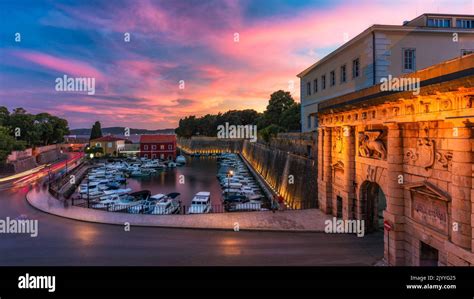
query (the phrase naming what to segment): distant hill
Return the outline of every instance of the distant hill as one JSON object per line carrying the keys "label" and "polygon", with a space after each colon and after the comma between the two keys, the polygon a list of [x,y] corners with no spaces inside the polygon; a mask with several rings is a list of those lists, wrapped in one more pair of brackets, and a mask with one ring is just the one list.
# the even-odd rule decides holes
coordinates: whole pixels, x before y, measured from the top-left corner
{"label": "distant hill", "polygon": [[[175,129],[169,128],[171,129],[159,129],[155,130],[139,129],[130,128],[130,135],[137,134],[173,134],[175,133]],[[124,135],[125,129],[125,127],[108,127],[106,128],[102,128],[102,134],[105,135],[111,134],[114,135]],[[70,131],[70,135],[90,135],[91,131],[91,128],[82,128],[80,129],[71,129]]]}

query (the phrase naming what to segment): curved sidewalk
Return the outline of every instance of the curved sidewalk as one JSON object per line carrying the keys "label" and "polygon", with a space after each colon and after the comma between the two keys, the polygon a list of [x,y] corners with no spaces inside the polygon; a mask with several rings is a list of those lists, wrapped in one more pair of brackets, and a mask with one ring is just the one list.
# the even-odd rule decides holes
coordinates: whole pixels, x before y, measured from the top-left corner
{"label": "curved sidewalk", "polygon": [[270,211],[254,212],[243,212],[223,213],[192,215],[142,215],[102,211],[74,206],[71,206],[69,202],[60,201],[51,196],[47,189],[33,189],[26,195],[26,199],[30,205],[44,212],[63,217],[83,221],[108,224],[123,225],[128,222],[131,226],[142,226],[176,228],[211,229],[217,229],[234,230],[234,226],[237,222],[240,230],[273,231],[324,232],[324,222],[328,219],[332,219],[332,216],[324,214],[318,209],[278,211],[274,213]]}

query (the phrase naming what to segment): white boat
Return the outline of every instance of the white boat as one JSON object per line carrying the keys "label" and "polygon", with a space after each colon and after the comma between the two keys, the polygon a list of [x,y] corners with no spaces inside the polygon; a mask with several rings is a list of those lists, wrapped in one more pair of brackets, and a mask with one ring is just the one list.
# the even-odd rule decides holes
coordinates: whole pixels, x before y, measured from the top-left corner
{"label": "white boat", "polygon": [[149,176],[151,173],[152,172],[148,172],[141,170],[143,169],[137,169],[139,170],[132,171],[130,175],[130,176],[135,177]]}
{"label": "white boat", "polygon": [[95,199],[100,197],[104,195],[104,192],[102,191],[98,191],[99,190],[95,191],[90,191],[86,193],[81,193],[81,197],[84,199]]}
{"label": "white boat", "polygon": [[164,194],[158,193],[160,194],[156,194],[150,197],[150,200],[160,200],[166,197],[166,195]]}
{"label": "white boat", "polygon": [[104,193],[106,195],[121,195],[126,194],[131,192],[133,190],[130,188],[127,188],[123,189],[109,190],[105,190]]}
{"label": "white boat", "polygon": [[157,202],[152,202],[152,206],[148,208],[147,213],[157,215],[167,215],[177,213],[179,210],[180,206],[178,201],[169,198],[165,198]]}
{"label": "white boat", "polygon": [[176,163],[179,164],[186,164],[186,158],[182,155],[178,155],[176,158]]}
{"label": "white boat", "polygon": [[193,197],[190,208],[188,210],[188,214],[194,214],[209,213],[211,210],[210,196],[210,192],[202,191],[200,192],[199,192]]}
{"label": "white boat", "polygon": [[142,168],[165,168],[166,166],[158,161],[159,160],[151,160],[153,161],[146,162],[146,163],[142,165]]}
{"label": "white boat", "polygon": [[140,200],[132,196],[128,195],[126,197],[122,197],[119,199],[113,202],[113,204],[109,209],[109,211],[117,211],[121,210],[128,209],[129,212],[134,213],[132,212],[134,211],[129,209],[141,205],[144,201],[145,200]]}
{"label": "white boat", "polygon": [[177,163],[171,161],[167,163],[167,167],[170,168],[172,168],[177,167]]}

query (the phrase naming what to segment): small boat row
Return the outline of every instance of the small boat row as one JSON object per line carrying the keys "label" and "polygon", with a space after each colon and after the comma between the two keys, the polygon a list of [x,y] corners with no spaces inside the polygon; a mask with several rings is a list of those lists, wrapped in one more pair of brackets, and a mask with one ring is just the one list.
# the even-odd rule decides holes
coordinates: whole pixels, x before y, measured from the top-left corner
{"label": "small boat row", "polygon": [[116,194],[119,195],[124,194],[132,191],[129,188],[123,189],[120,187],[126,183],[125,173],[117,169],[111,169],[104,166],[95,168],[91,169],[84,180],[79,186],[77,190],[81,198],[86,199],[94,199],[102,197],[109,196]]}
{"label": "small boat row", "polygon": [[100,209],[107,209],[108,211],[121,212],[125,212],[135,214],[145,214],[162,215],[175,214],[180,212],[180,207],[181,207],[179,199],[180,193],[159,194],[151,195],[150,191],[146,190],[120,195],[115,195],[110,198],[97,201],[90,207]]}
{"label": "small boat row", "polygon": [[255,180],[245,164],[237,154],[229,153],[225,153],[218,158],[220,167],[217,177],[223,190],[223,200],[226,211],[254,211],[263,210],[263,205],[262,201],[265,197],[263,195],[260,187]]}

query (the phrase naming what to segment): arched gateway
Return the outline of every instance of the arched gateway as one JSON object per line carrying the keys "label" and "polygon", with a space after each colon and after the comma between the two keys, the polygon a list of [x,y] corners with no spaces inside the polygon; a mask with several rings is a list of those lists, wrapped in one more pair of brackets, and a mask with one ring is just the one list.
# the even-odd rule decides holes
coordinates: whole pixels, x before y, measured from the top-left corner
{"label": "arched gateway", "polygon": [[377,183],[369,181],[365,181],[362,185],[360,189],[360,197],[361,211],[363,218],[365,222],[366,232],[383,231],[383,213],[387,206],[385,195],[381,188]]}

